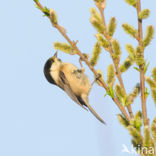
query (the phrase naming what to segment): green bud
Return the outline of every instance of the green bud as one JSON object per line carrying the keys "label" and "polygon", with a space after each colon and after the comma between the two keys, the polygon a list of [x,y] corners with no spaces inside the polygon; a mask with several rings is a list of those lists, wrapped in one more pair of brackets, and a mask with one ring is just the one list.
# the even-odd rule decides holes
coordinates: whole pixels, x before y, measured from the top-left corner
{"label": "green bud", "polygon": [[122,87],[118,84],[116,84],[115,87],[115,92],[118,99],[124,106],[125,104],[125,102],[123,102],[127,99],[125,98],[126,96]]}
{"label": "green bud", "polygon": [[56,41],[53,45],[56,50],[59,50],[72,55],[76,54],[76,52],[73,48],[73,47],[66,43],[57,42]]}
{"label": "green bud", "polygon": [[92,17],[96,19],[98,21],[102,23],[102,21],[101,17],[98,12],[95,8],[90,8],[91,16]]}
{"label": "green bud", "polygon": [[144,64],[145,64],[145,62],[142,49],[139,45],[136,50],[136,55],[135,60],[137,65],[140,66]]}
{"label": "green bud", "polygon": [[94,17],[92,17],[91,16],[90,21],[93,26],[99,33],[103,34],[105,30],[105,29],[104,25],[100,22]]}
{"label": "green bud", "polygon": [[136,138],[132,138],[132,141],[131,141],[133,145],[136,149],[136,151],[140,152],[142,149],[142,143],[139,143],[137,139]]}
{"label": "green bud", "polygon": [[156,117],[155,117],[151,125],[152,136],[153,136],[155,143],[156,141]]}
{"label": "green bud", "polygon": [[152,88],[151,90],[152,94],[152,98],[153,98],[155,105],[156,103],[156,88]]}
{"label": "green bud", "polygon": [[146,35],[143,41],[143,45],[144,47],[148,46],[151,42],[152,38],[153,40],[154,34],[154,27],[151,25],[149,25],[146,30]]}
{"label": "green bud", "polygon": [[52,9],[50,9],[50,18],[51,22],[53,25],[57,25],[58,23],[56,12]]}
{"label": "green bud", "polygon": [[113,59],[116,59],[119,64],[120,59],[121,51],[119,42],[117,40],[113,40],[112,42],[113,54],[112,55]]}
{"label": "green bud", "polygon": [[126,49],[129,54],[131,59],[134,59],[135,57],[135,50],[132,45],[128,44],[126,45]]}
{"label": "green bud", "polygon": [[135,115],[134,120],[135,118],[134,123],[134,125],[137,130],[140,131],[142,125],[142,121],[141,118],[142,120],[142,115],[141,111],[138,111]]}
{"label": "green bud", "polygon": [[140,84],[138,83],[134,88],[132,92],[128,95],[126,103],[126,105],[128,105],[132,104],[138,95],[139,95],[140,91]]}
{"label": "green bud", "polygon": [[94,0],[97,7],[101,7],[103,10],[106,6],[106,0]]}
{"label": "green bud", "polygon": [[152,71],[152,75],[153,79],[155,82],[156,84],[156,68],[153,68]]}
{"label": "green bud", "polygon": [[135,0],[125,0],[128,4],[136,8],[137,4],[137,1]]}
{"label": "green bud", "polygon": [[115,31],[116,27],[117,23],[116,25],[116,21],[115,17],[112,17],[110,20],[108,27],[108,34],[111,38],[112,37]]}
{"label": "green bud", "polygon": [[128,126],[128,130],[133,139],[133,141],[134,139],[137,144],[142,144],[143,140],[143,139],[140,132],[135,128],[132,126]]}
{"label": "green bud", "polygon": [[138,36],[138,32],[134,27],[130,25],[125,23],[125,24],[122,25],[123,28],[125,32],[131,36],[131,37],[136,38]]}
{"label": "green bud", "polygon": [[123,115],[119,114],[118,113],[117,117],[121,125],[123,125],[126,129],[129,125],[129,122],[127,120]]}
{"label": "green bud", "polygon": [[115,79],[115,72],[114,67],[111,63],[108,67],[107,72],[107,83],[112,86],[113,86]]}
{"label": "green bud", "polygon": [[145,126],[144,129],[144,137],[143,146],[146,147],[150,147],[151,143],[150,131],[149,126]]}
{"label": "green bud", "polygon": [[92,66],[95,66],[97,64],[101,51],[101,47],[99,43],[97,42],[96,42],[93,49],[92,56],[90,62]]}
{"label": "green bud", "polygon": [[145,9],[143,10],[139,13],[139,17],[138,17],[140,20],[148,18],[150,14],[150,10],[149,9]]}
{"label": "green bud", "polygon": [[156,82],[153,81],[150,77],[146,77],[145,79],[148,84],[152,90],[152,88],[156,88]]}
{"label": "green bud", "polygon": [[134,60],[129,56],[128,56],[123,63],[124,64],[121,64],[119,68],[120,69],[120,73],[121,71],[122,73],[127,71],[134,63]]}
{"label": "green bud", "polygon": [[104,37],[100,34],[96,34],[96,37],[100,45],[104,47],[106,50],[109,46],[109,42],[103,38]]}

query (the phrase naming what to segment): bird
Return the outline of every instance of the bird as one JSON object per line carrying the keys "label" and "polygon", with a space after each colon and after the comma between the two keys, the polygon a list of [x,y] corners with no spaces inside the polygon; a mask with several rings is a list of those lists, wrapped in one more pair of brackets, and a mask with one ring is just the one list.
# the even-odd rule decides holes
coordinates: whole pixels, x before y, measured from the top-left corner
{"label": "bird", "polygon": [[89,79],[88,78],[84,73],[84,69],[83,68],[81,69],[78,68],[74,65],[70,63],[61,62],[63,61],[57,57],[57,51],[54,55],[47,60],[44,66],[44,73],[45,77],[49,83],[50,83],[57,86],[67,93],[68,96],[80,106],[84,109],[87,110],[89,109],[90,111],[101,123],[105,124],[104,120],[101,118],[91,106],[89,103],[88,98],[88,96],[92,87],[92,84],[91,84]]}

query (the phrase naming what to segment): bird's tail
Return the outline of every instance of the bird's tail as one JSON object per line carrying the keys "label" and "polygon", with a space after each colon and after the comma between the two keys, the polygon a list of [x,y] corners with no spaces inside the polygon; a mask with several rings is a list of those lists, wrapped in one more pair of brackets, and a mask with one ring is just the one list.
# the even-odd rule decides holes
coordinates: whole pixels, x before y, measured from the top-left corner
{"label": "bird's tail", "polygon": [[87,106],[91,112],[101,123],[106,124],[103,119],[99,116],[93,108],[87,103]]}

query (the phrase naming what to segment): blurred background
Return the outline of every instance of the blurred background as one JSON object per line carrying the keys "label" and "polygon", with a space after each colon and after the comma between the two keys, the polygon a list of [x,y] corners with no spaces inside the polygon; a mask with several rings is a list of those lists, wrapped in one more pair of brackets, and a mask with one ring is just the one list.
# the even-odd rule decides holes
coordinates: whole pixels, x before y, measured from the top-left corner
{"label": "blurred background", "polygon": [[[102,156],[106,155],[113,156],[128,156],[128,153],[122,153],[122,147],[124,143],[131,150],[131,138],[128,133],[117,121],[116,114],[121,113],[116,106],[108,96],[104,98],[105,91],[95,84],[92,89],[89,97],[90,103],[106,122],[106,126],[97,121],[92,114],[83,110],[68,97],[63,91],[47,82],[43,74],[43,67],[46,60],[53,55],[55,51],[51,43],[57,41],[65,41],[61,35],[52,27],[49,21],[35,6],[33,0],[25,1],[18,0],[14,1],[1,1],[0,10],[0,17],[1,21],[0,30],[0,69],[1,73],[0,80],[0,156],[49,156],[53,155],[60,156],[80,156]],[[91,54],[92,49],[96,40],[95,37],[96,32],[89,22],[90,15],[89,8],[95,6],[93,0],[81,0],[77,1],[69,0],[40,0],[42,4],[50,8],[54,8],[58,15],[59,23],[66,28],[68,34],[72,40],[79,40],[78,46],[83,52]],[[137,27],[136,11],[122,0],[107,0],[107,7],[105,12],[107,24],[111,16],[115,16],[117,20],[117,29],[114,37],[120,41],[123,54],[121,59],[121,63],[128,55],[125,49],[125,44],[130,43],[136,46],[137,42],[122,31],[121,24],[127,22]],[[125,73],[124,72],[123,77],[127,92],[130,92],[139,80],[139,73],[132,68]],[[143,22],[144,28],[144,32],[147,25],[152,24],[156,27],[156,22],[155,17],[156,13],[155,6],[156,1],[150,0],[142,0],[142,8],[149,8],[151,11],[151,16]],[[145,56],[147,61],[151,61],[146,75],[151,76],[151,68],[156,66],[155,59],[156,58],[155,47],[156,39],[154,39],[151,45],[146,49]],[[101,69],[104,73],[104,77],[106,80],[106,70],[108,65],[112,62],[107,52],[103,51],[96,69]],[[80,67],[77,56],[70,56],[63,53],[59,52],[58,56],[65,62],[70,62]],[[156,113],[156,108],[150,96],[147,101],[148,115],[152,120]],[[132,106],[134,112],[140,109],[140,99],[138,98]],[[84,64],[86,68],[86,73],[89,77],[93,82],[93,75]]]}

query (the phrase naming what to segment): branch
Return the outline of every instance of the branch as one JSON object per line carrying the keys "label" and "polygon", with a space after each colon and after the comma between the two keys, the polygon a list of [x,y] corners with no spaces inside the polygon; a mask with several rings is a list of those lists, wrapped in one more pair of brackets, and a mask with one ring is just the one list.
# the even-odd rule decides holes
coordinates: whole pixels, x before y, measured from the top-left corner
{"label": "branch", "polygon": [[[126,92],[122,78],[121,73],[120,71],[119,66],[114,59],[112,59],[113,61],[114,67],[115,65],[116,75],[117,77],[121,86],[122,87],[125,94],[127,95]],[[109,44],[110,45],[108,49],[109,49],[110,54],[112,55],[113,51],[111,39],[109,37],[107,32],[105,30],[104,35],[107,40],[108,40]],[[100,7],[102,6],[98,5],[97,6],[100,12],[102,19],[103,24],[106,29],[106,25],[104,13],[104,9]],[[129,106],[126,106],[131,118],[134,118],[133,111],[132,113],[131,105],[127,105]]]}
{"label": "branch", "polygon": [[[145,81],[144,70],[145,66],[144,64],[139,67],[140,69],[140,77],[141,93],[141,99],[142,107],[143,117],[144,125],[148,125],[149,123],[148,119],[147,118],[146,102],[145,91]],[[142,21],[143,20],[139,19],[139,14],[141,11],[141,0],[137,0],[137,7],[138,23],[138,30],[139,40],[139,44],[142,48],[142,40],[143,36],[142,25]],[[144,55],[144,49],[143,51],[143,57]]]}
{"label": "branch", "polygon": [[[79,49],[76,44],[77,43],[73,41],[69,38],[64,30],[65,30],[64,28],[57,24],[52,23],[52,24],[62,35],[68,42],[77,52],[77,55],[79,55],[81,59],[81,61],[82,59],[94,74],[97,78],[99,75],[92,65],[90,63],[88,60]],[[116,97],[113,97],[112,99],[116,104],[127,120],[130,121],[130,119],[125,109],[120,103]],[[109,91],[109,88],[103,79],[100,77],[98,80],[101,84],[103,88],[107,91]],[[34,0],[38,8],[44,13],[45,13],[44,10],[44,8],[38,0],[36,0],[38,1]],[[50,20],[50,16],[48,15],[47,16]]]}

